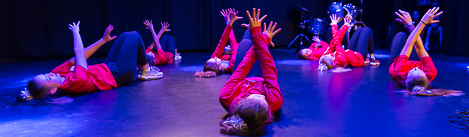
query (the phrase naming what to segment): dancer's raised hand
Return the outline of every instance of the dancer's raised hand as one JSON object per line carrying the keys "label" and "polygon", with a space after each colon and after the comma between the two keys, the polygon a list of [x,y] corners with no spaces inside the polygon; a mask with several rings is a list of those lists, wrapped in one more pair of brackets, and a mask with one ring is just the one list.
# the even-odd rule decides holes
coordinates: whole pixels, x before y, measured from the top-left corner
{"label": "dancer's raised hand", "polygon": [[349,13],[344,19],[344,25],[350,26],[352,18],[352,17]]}
{"label": "dancer's raised hand", "polygon": [[438,23],[440,21],[438,20],[432,20],[435,18],[439,16],[443,13],[443,11],[439,12],[438,13],[439,7],[433,7],[433,8],[428,10],[424,16],[422,17],[421,22],[425,24],[425,25],[434,23]]}
{"label": "dancer's raised hand", "polygon": [[399,17],[395,19],[397,21],[401,23],[406,26],[408,25],[412,25],[412,18],[408,12],[404,11],[399,9],[398,11],[400,12],[395,12],[395,14]]}
{"label": "dancer's raised hand", "polygon": [[273,42],[272,41],[273,36],[274,36],[282,29],[280,28],[276,30],[275,29],[277,25],[276,21],[272,27],[273,21],[271,21],[268,28],[267,29],[265,21],[264,23],[264,31],[263,33],[267,35],[271,39],[270,43],[273,47],[275,46]]}
{"label": "dancer's raised hand", "polygon": [[80,30],[79,27],[80,21],[78,21],[78,23],[73,22],[73,23],[68,25],[70,26],[68,28],[73,32],[77,32],[78,34]]}
{"label": "dancer's raised hand", "polygon": [[153,25],[152,20],[146,20],[142,23],[144,23],[144,25],[148,26],[144,29],[147,29],[154,30],[154,29]]}
{"label": "dancer's raised hand", "polygon": [[312,40],[318,43],[321,42],[319,38],[319,36],[313,36]]}
{"label": "dancer's raised hand", "polygon": [[336,14],[333,14],[329,17],[331,18],[331,22],[330,25],[334,25],[337,24],[340,19],[340,17],[337,17]]}
{"label": "dancer's raised hand", "polygon": [[242,24],[242,26],[249,28],[257,27],[261,26],[262,21],[268,16],[266,15],[264,15],[264,16],[260,18],[260,9],[257,10],[257,12],[256,12],[256,8],[253,8],[253,10],[252,17],[249,11],[246,11],[247,14],[250,21],[250,24]]}
{"label": "dancer's raised hand", "polygon": [[166,32],[171,31],[171,30],[167,28],[171,25],[167,22],[162,22],[160,23],[162,27],[160,31],[162,32]]}
{"label": "dancer's raised hand", "polygon": [[112,36],[111,38],[110,34],[113,29],[113,26],[110,24],[109,24],[105,31],[105,32],[102,39],[103,39],[104,42],[106,42],[114,40],[114,39],[118,37],[116,36]]}

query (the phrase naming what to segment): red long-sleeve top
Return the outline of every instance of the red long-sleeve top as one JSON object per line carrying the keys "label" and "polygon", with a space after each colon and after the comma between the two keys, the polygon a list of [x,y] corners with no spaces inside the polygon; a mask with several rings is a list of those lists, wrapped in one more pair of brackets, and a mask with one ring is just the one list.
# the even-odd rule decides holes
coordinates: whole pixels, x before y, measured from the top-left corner
{"label": "red long-sleeve top", "polygon": [[[217,46],[214,52],[211,57],[211,58],[215,58],[215,57],[219,58],[223,60],[228,60],[229,62],[229,64],[225,71],[223,72],[228,73],[232,73],[235,61],[237,50],[239,45],[236,40],[236,39],[232,30],[233,27],[231,25],[227,25]],[[231,53],[230,57],[222,56],[223,52],[228,40],[230,40],[231,48]]]}
{"label": "red long-sleeve top", "polygon": [[[157,65],[161,65],[172,64],[174,60],[174,54],[170,52],[165,52],[164,50],[160,49],[158,49],[157,52],[153,52],[154,56],[155,54],[154,62],[153,60],[152,65],[156,66]],[[150,47],[146,49],[145,52],[146,53],[152,52],[152,50]]]}
{"label": "red long-sleeve top", "polygon": [[71,67],[75,65],[70,62],[71,61],[67,61],[53,69],[51,72],[60,74],[60,76],[65,77],[65,81],[61,85],[59,88],[65,92],[72,93],[87,93],[99,91],[112,89],[118,87],[113,76],[107,65],[103,63],[95,65],[88,65],[88,71],[83,67],[77,64],[72,72]]}
{"label": "red long-sleeve top", "polygon": [[319,59],[324,53],[329,46],[326,42],[322,41],[318,42],[316,42],[311,44],[309,48],[312,52],[311,52],[310,56],[306,57],[306,59],[311,60],[319,60]]}
{"label": "red long-sleeve top", "polygon": [[[252,39],[254,46],[248,51],[240,64],[236,70],[222,89],[219,98],[220,103],[224,107],[226,111],[232,112],[240,101],[245,98],[252,94],[259,94],[264,95],[269,106],[270,113],[274,113],[278,111],[281,107],[283,103],[283,97],[279,87],[277,75],[277,70],[273,58],[268,50],[267,43],[270,43],[270,38],[267,36],[261,33],[260,27],[255,27],[250,29],[250,33],[252,34]],[[260,63],[262,73],[262,77],[257,77],[245,78],[249,72],[256,60],[256,56]]]}
{"label": "red long-sleeve top", "polygon": [[405,81],[407,77],[408,72],[412,69],[416,67],[417,67],[423,71],[427,77],[427,78],[430,82],[434,80],[437,74],[437,72],[436,68],[433,63],[432,59],[429,56],[425,57],[419,59],[422,61],[417,61],[409,60],[409,57],[405,55],[400,55],[394,59],[394,62],[390,65],[389,69],[389,73],[393,79],[400,83],[401,85],[405,85]]}
{"label": "red long-sleeve top", "polygon": [[337,24],[333,24],[332,27],[333,39],[331,40],[329,48],[328,47],[324,53],[324,55],[330,55],[334,57],[335,59],[335,65],[340,67],[344,67],[348,65],[350,65],[354,67],[359,67],[364,66],[364,60],[362,54],[358,52],[355,52],[349,49],[345,50],[342,47],[341,42],[349,26],[347,25],[343,25],[339,31],[338,28]]}

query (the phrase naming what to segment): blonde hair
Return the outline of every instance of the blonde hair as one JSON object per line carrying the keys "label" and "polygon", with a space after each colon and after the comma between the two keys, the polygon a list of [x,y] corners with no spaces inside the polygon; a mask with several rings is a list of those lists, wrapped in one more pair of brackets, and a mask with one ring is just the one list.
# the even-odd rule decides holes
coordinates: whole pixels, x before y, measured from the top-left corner
{"label": "blonde hair", "polygon": [[334,57],[333,57],[330,55],[324,55],[319,59],[319,63],[321,64],[325,64],[326,65],[328,69],[332,69],[334,66]]}

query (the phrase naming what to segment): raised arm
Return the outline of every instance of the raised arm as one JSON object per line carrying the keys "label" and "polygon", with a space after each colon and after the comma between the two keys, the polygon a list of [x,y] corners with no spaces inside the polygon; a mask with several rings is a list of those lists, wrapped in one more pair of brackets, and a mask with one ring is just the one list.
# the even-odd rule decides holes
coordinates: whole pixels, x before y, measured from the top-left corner
{"label": "raised arm", "polygon": [[[261,23],[267,15],[265,15],[260,19],[260,9],[256,10],[254,7],[252,15],[247,11],[247,14],[250,20],[249,26],[251,35],[252,35],[252,39],[254,46],[255,53],[260,63],[262,73],[262,77],[264,78],[265,87],[267,88],[265,95],[266,95],[266,99],[269,105],[271,112],[275,112],[279,110],[283,102],[283,97],[279,87],[278,81],[277,70],[273,59],[269,51],[267,45],[271,38],[281,30],[274,31],[276,24],[271,29],[272,21],[264,34],[261,31],[261,26],[260,28]],[[269,37],[264,37],[266,35]]]}
{"label": "raised arm", "polygon": [[338,47],[339,48],[342,48],[341,42],[343,37],[345,34],[345,30],[349,29],[348,28],[348,24],[347,26],[345,22],[344,25],[339,32],[337,22],[341,19],[338,17],[334,14],[333,14],[329,17],[331,18],[331,22],[330,24],[332,28],[333,38],[330,43],[330,45],[324,53],[325,54],[330,54],[336,51]]}
{"label": "raised arm", "polygon": [[233,32],[233,30],[231,30],[229,37],[230,45],[233,46],[237,44],[238,44],[235,36]]}
{"label": "raised arm", "polygon": [[226,10],[222,9],[220,12],[225,19],[227,25],[217,46],[214,52],[211,57],[212,58],[216,57],[220,58],[223,52],[227,42],[230,36],[230,33],[232,33],[232,25],[236,20],[241,19],[244,17],[239,17],[237,16],[238,12],[231,8]]}
{"label": "raised arm", "polygon": [[[442,11],[438,13],[439,8],[435,7],[433,8],[428,10],[416,27],[409,36],[405,43],[404,47],[401,52],[400,55],[405,55],[409,57],[411,53],[412,49],[412,45],[414,45],[418,38],[425,25],[439,22],[439,20],[432,20],[436,17],[442,14],[443,13]],[[420,55],[419,54],[420,58],[422,58],[430,55],[424,50],[419,50],[421,51],[417,51]],[[423,45],[417,46],[421,49],[423,49]]]}
{"label": "raised arm", "polygon": [[148,29],[151,31],[153,39],[153,43],[148,47],[149,50],[153,50],[153,49],[156,45],[157,49],[162,49],[161,47],[161,43],[160,45],[159,40],[164,32],[170,31],[171,30],[167,28],[171,25],[167,22],[165,22],[159,23],[163,26],[162,27],[157,35],[154,29],[153,24],[151,20],[145,20],[144,23],[147,27],[145,28]]}
{"label": "raised arm", "polygon": [[338,32],[339,33],[335,35],[339,35],[339,38],[340,36],[342,40],[343,38],[343,37],[348,29],[351,25],[350,26],[352,18],[352,17],[349,13],[344,19],[344,23],[343,25]]}
{"label": "raised arm", "polygon": [[[395,19],[395,20],[402,23],[407,29],[408,27],[409,32],[414,32],[412,31],[416,28],[415,27],[413,24],[412,19],[409,13],[405,11],[401,10],[397,10],[400,12],[395,12],[395,14],[399,17]],[[425,57],[422,55],[428,55],[425,50],[422,39],[421,38],[419,34],[417,41],[414,45],[415,50],[416,48],[416,53],[418,54],[419,58]]]}
{"label": "raised arm", "polygon": [[330,26],[331,24],[333,38],[334,38],[338,31],[338,27],[337,24],[340,19],[340,17],[337,17],[336,14],[333,14],[330,16],[331,20]]}
{"label": "raised arm", "polygon": [[[113,26],[111,25],[109,25],[106,29],[104,34],[103,37],[91,45],[84,49],[86,59],[87,59],[97,51],[101,46],[110,41],[114,40],[117,36],[112,36],[111,38],[110,34],[113,29]],[[76,65],[75,64],[76,60],[75,58],[77,57],[74,57],[69,60],[72,64]]]}
{"label": "raised arm", "polygon": [[84,67],[85,69],[89,69],[87,67],[87,63],[84,49],[81,37],[79,31],[79,27],[80,21],[78,21],[78,23],[73,22],[72,24],[69,24],[69,29],[73,32],[74,42],[74,49],[76,64],[77,67],[78,65]]}
{"label": "raised arm", "polygon": [[[256,60],[256,56],[254,52],[253,47],[251,47],[246,53],[243,59],[236,70],[233,73],[226,84],[223,86],[222,91],[219,96],[219,100],[223,107],[228,111],[231,109],[229,109],[231,102],[237,97],[235,96],[239,95],[240,90],[235,90],[236,85],[238,85],[248,74]],[[243,44],[243,42],[240,43]]]}

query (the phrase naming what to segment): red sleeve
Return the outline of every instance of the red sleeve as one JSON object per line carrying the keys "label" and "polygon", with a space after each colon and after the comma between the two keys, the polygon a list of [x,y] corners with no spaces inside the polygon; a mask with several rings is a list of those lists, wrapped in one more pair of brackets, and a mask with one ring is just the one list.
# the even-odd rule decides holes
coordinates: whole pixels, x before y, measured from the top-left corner
{"label": "red sleeve", "polygon": [[164,65],[162,64],[166,63],[165,53],[162,49],[158,49],[156,53],[155,51],[155,65]]}
{"label": "red sleeve", "polygon": [[321,41],[320,43],[322,47],[329,47],[329,44],[325,43],[327,42]]}
{"label": "red sleeve", "polygon": [[88,75],[87,70],[83,67],[79,65],[78,64],[75,68],[75,70],[69,75],[67,75],[66,79],[63,84],[62,82],[61,89],[65,90],[69,92],[76,93],[88,93],[93,92],[93,85],[91,81],[92,81]]}
{"label": "red sleeve", "polygon": [[216,57],[219,58],[222,56],[224,49],[224,48],[226,45],[229,38],[230,32],[231,34],[232,26],[228,25],[227,25],[218,44],[214,52],[211,57],[212,58]]}
{"label": "red sleeve", "polygon": [[315,50],[316,49],[316,45],[319,45],[317,44],[319,43],[315,42],[311,44],[309,48],[311,50]]}
{"label": "red sleeve", "polygon": [[158,49],[157,52],[154,53],[155,55],[154,65],[162,65],[171,64],[174,60],[174,54],[173,54],[169,52],[165,52],[164,50],[160,49]]}
{"label": "red sleeve", "polygon": [[229,62],[229,65],[226,72],[233,72],[235,61],[236,58],[239,45],[238,43],[235,43],[231,45],[231,54]]}
{"label": "red sleeve", "polygon": [[236,45],[238,44],[235,36],[233,32],[233,30],[231,30],[230,33],[229,37],[230,45],[233,45],[231,46]]}
{"label": "red sleeve", "polygon": [[70,68],[75,65],[71,63],[70,60],[65,61],[63,64],[62,64],[54,68],[51,72],[54,73],[58,73],[62,76],[64,76],[70,72]]}
{"label": "red sleeve", "polygon": [[277,74],[277,70],[273,59],[268,49],[267,43],[265,43],[271,40],[269,39],[265,39],[262,33],[261,32],[261,27],[255,27],[250,29],[250,32],[252,36],[252,40],[254,45],[255,50],[254,50],[257,57],[260,63],[262,74],[263,79],[264,77],[264,81],[266,89],[266,99],[270,107],[270,112],[274,113],[280,109],[283,103],[283,97],[279,87]]}
{"label": "red sleeve", "polygon": [[420,59],[422,63],[422,69],[426,75],[429,80],[432,81],[434,80],[437,74],[437,70],[433,63],[432,59],[428,56],[426,57],[424,57]]}
{"label": "red sleeve", "polygon": [[230,110],[229,108],[232,101],[240,94],[240,90],[234,90],[235,86],[243,80],[248,74],[256,60],[256,57],[252,46],[245,55],[242,62],[239,64],[237,69],[236,70],[232,75],[228,81],[224,86],[221,91],[219,96],[219,100],[223,107],[228,111]]}
{"label": "red sleeve", "polygon": [[[343,25],[337,33],[333,39],[334,44],[333,45],[331,41],[331,46],[334,46],[336,51],[340,51],[342,52],[343,50],[342,45],[341,43],[344,36],[349,26],[347,25]],[[337,28],[337,25],[334,26]]]}
{"label": "red sleeve", "polygon": [[409,57],[408,57],[405,55],[400,55],[394,59],[394,62],[391,67],[393,68],[393,72],[390,72],[392,76],[396,81],[400,82],[404,81],[406,77],[408,72],[409,72],[409,68],[407,64]]}
{"label": "red sleeve", "polygon": [[337,38],[338,29],[338,25],[336,24],[332,25],[331,24],[333,38],[330,42],[330,45],[326,50],[324,54],[333,54],[331,53],[335,52],[336,48],[335,50],[337,44],[339,44],[340,46],[341,41],[337,42],[337,41],[339,38],[338,36]]}
{"label": "red sleeve", "polygon": [[145,53],[153,52],[152,51],[152,50],[149,46],[145,51]]}

